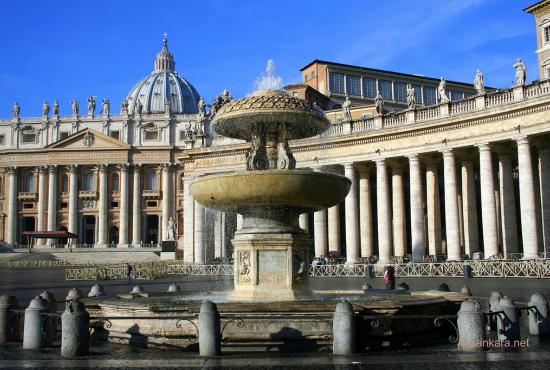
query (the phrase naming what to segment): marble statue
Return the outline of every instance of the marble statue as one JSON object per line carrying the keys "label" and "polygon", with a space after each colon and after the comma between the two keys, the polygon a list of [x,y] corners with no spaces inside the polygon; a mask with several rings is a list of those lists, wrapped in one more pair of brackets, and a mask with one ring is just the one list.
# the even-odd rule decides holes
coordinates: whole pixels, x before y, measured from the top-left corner
{"label": "marble statue", "polygon": [[135,105],[135,112],[137,112],[139,114],[143,113],[142,112],[143,107],[140,99],[137,99]]}
{"label": "marble statue", "polygon": [[383,96],[381,95],[379,91],[378,90],[376,96],[374,100],[376,113],[379,115],[382,115],[384,110],[383,108],[384,102]]}
{"label": "marble statue", "polygon": [[521,58],[518,58],[516,63],[512,66],[515,68],[515,74],[516,86],[522,86],[525,84],[526,78],[526,67],[524,63],[522,62]]}
{"label": "marble statue", "polygon": [[415,88],[409,83],[407,86],[407,101],[408,109],[414,109],[416,104]]}
{"label": "marble statue", "polygon": [[53,106],[53,114],[55,115],[59,115],[59,103],[56,99]]}
{"label": "marble statue", "polygon": [[102,112],[104,115],[108,115],[110,110],[110,104],[109,99],[103,99],[102,102]]}
{"label": "marble statue", "polygon": [[351,102],[348,95],[346,95],[346,99],[343,104],[342,107],[342,117],[344,122],[348,122],[352,121],[351,110],[350,111]]}
{"label": "marble statue", "polygon": [[201,120],[205,117],[206,109],[206,105],[204,100],[202,96],[201,96],[197,104],[198,110],[199,119]]}
{"label": "marble statue", "polygon": [[481,72],[478,68],[476,74],[474,81],[474,87],[476,90],[478,95],[481,95],[485,93],[484,82],[484,77],[482,72]]}
{"label": "marble statue", "polygon": [[232,98],[230,93],[226,88],[222,93],[215,98],[211,105],[210,114],[211,117],[213,117],[221,107],[227,103],[232,100]]}
{"label": "marble statue", "polygon": [[50,111],[50,107],[49,104],[45,101],[42,106],[42,110],[43,116],[48,116]]}
{"label": "marble statue", "polygon": [[128,103],[126,99],[124,99],[121,103],[120,108],[121,106],[121,112],[126,112],[128,108]]}
{"label": "marble statue", "polygon": [[175,240],[176,236],[176,230],[177,232],[176,225],[176,224],[172,217],[170,217],[168,221],[167,229],[166,232],[166,236],[167,234],[166,240],[172,241]]}
{"label": "marble statue", "polygon": [[444,78],[441,78],[437,91],[438,91],[439,102],[441,103],[445,103],[449,102],[449,99],[446,92],[446,82]]}
{"label": "marble statue", "polygon": [[89,132],[86,132],[83,137],[83,143],[86,147],[90,147],[94,144],[95,140],[94,135]]}
{"label": "marble statue", "polygon": [[96,106],[96,101],[95,96],[89,96],[87,100],[88,106],[88,115],[94,115],[95,110]]}
{"label": "marble statue", "polygon": [[12,108],[13,117],[19,117],[20,111],[20,107],[17,102],[15,103],[14,104]]}
{"label": "marble statue", "polygon": [[77,100],[75,99],[74,98],[71,102],[71,106],[73,115],[78,115],[79,113],[79,104]]}

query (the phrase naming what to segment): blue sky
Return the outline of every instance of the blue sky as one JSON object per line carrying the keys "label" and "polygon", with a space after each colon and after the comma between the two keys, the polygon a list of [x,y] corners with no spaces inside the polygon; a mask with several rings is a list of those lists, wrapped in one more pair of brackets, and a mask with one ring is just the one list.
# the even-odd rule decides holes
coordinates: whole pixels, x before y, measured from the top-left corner
{"label": "blue sky", "polygon": [[487,86],[510,87],[514,77],[512,65],[517,57],[523,58],[527,66],[527,80],[537,79],[536,40],[534,17],[522,10],[536,0],[442,0],[348,1],[339,3],[332,0],[304,1],[291,0],[263,1],[173,1],[128,1],[21,0],[0,2],[0,117],[11,117],[11,105],[16,101],[22,106],[21,116],[40,116],[42,102],[59,100],[62,114],[70,113],[70,100],[77,97],[82,105],[88,95],[95,94],[100,99],[109,98],[116,110],[133,85],[152,71],[154,59],[162,44],[162,33],[168,32],[169,46],[175,57],[177,72],[193,84],[208,102],[226,87],[238,98],[252,91],[254,81],[263,71],[267,59],[273,58],[285,84],[301,81],[299,69],[314,59],[319,59],[469,82],[479,67],[484,73]]}

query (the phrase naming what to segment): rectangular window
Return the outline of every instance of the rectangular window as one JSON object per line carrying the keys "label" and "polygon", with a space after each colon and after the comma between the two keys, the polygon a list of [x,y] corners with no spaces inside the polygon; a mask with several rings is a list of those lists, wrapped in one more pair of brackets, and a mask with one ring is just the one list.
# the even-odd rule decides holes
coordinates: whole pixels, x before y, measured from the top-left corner
{"label": "rectangular window", "polygon": [[346,85],[347,93],[351,95],[355,95],[360,96],[361,94],[361,79],[359,76],[353,75],[346,75]]}
{"label": "rectangular window", "polygon": [[68,203],[66,202],[61,202],[61,206],[60,208],[64,209],[68,208]]}
{"label": "rectangular window", "polygon": [[550,42],[550,26],[546,26],[545,28],[544,26],[544,42],[546,43]]}
{"label": "rectangular window", "polygon": [[465,97],[464,96],[463,92],[459,91],[450,90],[450,97],[451,101],[461,100]]}
{"label": "rectangular window", "polygon": [[158,203],[156,202],[158,201],[147,201],[146,204],[147,207],[150,208],[156,208]]}
{"label": "rectangular window", "polygon": [[118,202],[114,201],[112,202],[111,203],[111,208],[118,208],[119,204]]}
{"label": "rectangular window", "polygon": [[33,133],[23,133],[22,136],[22,143],[36,143],[36,139],[37,137],[36,133],[32,132]]}
{"label": "rectangular window", "polygon": [[406,100],[406,91],[407,87],[405,83],[398,82],[394,82],[393,86],[394,88],[394,99],[397,101],[401,102],[405,102]]}
{"label": "rectangular window", "polygon": [[3,134],[1,135],[0,136],[0,145],[4,145],[5,143],[5,135]]}
{"label": "rectangular window", "polygon": [[379,80],[378,82],[379,86],[379,90],[381,94],[385,100],[393,100],[392,93],[392,81],[384,80]]}
{"label": "rectangular window", "polygon": [[341,73],[331,72],[329,74],[329,89],[333,92],[339,93],[343,93],[345,92],[344,83],[344,74]]}
{"label": "rectangular window", "polygon": [[421,86],[419,85],[413,85],[413,86],[415,90],[415,96],[416,104],[422,104],[422,93]]}
{"label": "rectangular window", "polygon": [[155,131],[157,130],[153,131],[145,131],[144,134],[144,140],[147,141],[158,141],[159,139],[159,131]]}
{"label": "rectangular window", "polygon": [[32,209],[34,208],[34,204],[32,203],[23,203],[23,209]]}
{"label": "rectangular window", "polygon": [[59,139],[62,140],[68,137],[69,136],[69,132],[60,132],[60,136]]}
{"label": "rectangular window", "polygon": [[424,105],[428,106],[436,104],[436,88],[434,87],[428,86],[424,86],[423,91]]}
{"label": "rectangular window", "polygon": [[120,132],[118,130],[116,131],[111,131],[110,134],[111,137],[118,140],[120,136]]}
{"label": "rectangular window", "polygon": [[375,97],[376,95],[376,80],[372,78],[363,78],[363,95],[367,97]]}

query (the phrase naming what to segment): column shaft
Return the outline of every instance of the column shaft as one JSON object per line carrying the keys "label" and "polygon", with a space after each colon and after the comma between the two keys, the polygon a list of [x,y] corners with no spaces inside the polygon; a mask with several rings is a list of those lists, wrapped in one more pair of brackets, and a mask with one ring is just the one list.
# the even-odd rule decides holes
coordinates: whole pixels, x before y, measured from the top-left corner
{"label": "column shaft", "polygon": [[382,264],[391,262],[392,245],[391,240],[390,198],[387,169],[386,163],[384,159],[380,159],[376,161],[377,177],[377,205],[378,227],[378,239],[379,259],[378,263]]}
{"label": "column shaft", "polygon": [[440,209],[439,186],[438,173],[436,164],[432,163],[427,165],[426,178],[426,185],[427,189],[426,193],[427,205],[428,240],[429,250],[429,255],[435,256],[441,253],[441,224]]}
{"label": "column shaft", "polygon": [[119,192],[120,190],[120,217],[119,238],[118,245],[122,247],[127,247],[129,242],[128,239],[128,211],[129,213],[128,200],[129,185],[128,178],[128,165],[124,164],[120,166],[121,174],[120,179],[121,177]]}
{"label": "column shaft", "polygon": [[191,263],[195,262],[194,243],[194,205],[195,201],[191,193],[191,183],[192,179],[184,177],[183,182],[184,199],[183,210],[183,215],[184,241],[183,250],[184,262]]}
{"label": "column shaft", "polygon": [[306,231],[307,234],[309,231],[308,214],[306,213],[303,214],[300,214],[299,219],[299,224],[300,228]]}
{"label": "column shaft", "polygon": [[[49,166],[49,175],[48,207],[48,223],[47,227],[48,231],[52,231],[56,230],[57,226],[57,170],[56,166]],[[47,243],[51,245],[57,243],[57,240],[53,239],[49,239]]]}
{"label": "column shaft", "polygon": [[461,260],[459,224],[458,202],[457,187],[456,173],[455,158],[453,152],[449,150],[443,153],[444,165],[445,213],[446,235],[447,259],[451,261]]}
{"label": "column shaft", "polygon": [[328,252],[327,227],[327,210],[322,210],[320,211],[314,212],[314,242],[315,256],[318,257],[323,256],[327,256]]}
{"label": "column shaft", "polygon": [[165,241],[167,236],[167,232],[168,224],[170,217],[172,217],[172,211],[173,195],[171,183],[171,177],[170,164],[164,164],[162,168],[162,220],[161,239],[159,240]]}
{"label": "column shaft", "polygon": [[536,221],[536,214],[533,175],[532,162],[529,142],[527,138],[522,138],[517,140],[518,154],[518,160],[520,195],[521,225],[522,231],[523,253],[525,259],[538,258],[538,235]]}
{"label": "column shaft", "polygon": [[[47,167],[39,167],[38,195],[37,214],[37,226],[36,230],[41,231],[46,230],[47,208],[47,186],[48,182],[47,177]],[[37,239],[36,244],[39,245],[45,245],[45,239]]]}
{"label": "column shaft", "polygon": [[194,247],[195,255],[195,263],[200,264],[205,264],[205,252],[204,233],[205,211],[204,207],[202,205],[195,201],[195,228],[194,232],[195,236],[195,243]]}
{"label": "column shaft", "polygon": [[505,256],[511,253],[517,253],[518,240],[517,237],[517,222],[516,215],[515,192],[511,159],[510,155],[499,155],[499,171],[500,175],[499,182],[501,202],[500,201],[502,220],[502,238],[503,252]]}
{"label": "column shaft", "polygon": [[214,223],[214,258],[222,258],[223,254],[223,241],[224,233],[223,216],[223,212],[219,211],[216,211],[216,217]]}
{"label": "column shaft", "polygon": [[328,216],[328,251],[340,256],[341,252],[340,247],[340,224],[339,209],[339,205],[331,207],[327,210]]}
{"label": "column shaft", "polygon": [[477,216],[477,202],[475,184],[474,169],[472,161],[464,160],[461,164],[462,190],[462,200],[463,220],[464,240],[465,254],[471,258],[473,254],[479,251],[478,223]]}
{"label": "column shaft", "polygon": [[345,199],[345,221],[346,243],[346,263],[350,264],[359,262],[359,258],[360,252],[359,247],[358,228],[357,195],[357,178],[353,163],[347,163],[345,166],[345,176],[349,178],[352,182],[350,191],[349,192]]}
{"label": "column shaft", "polygon": [[394,256],[404,257],[406,250],[405,204],[404,197],[403,172],[403,168],[394,168],[392,171],[392,210],[393,208],[392,217],[393,232],[394,252]]}
{"label": "column shaft", "polygon": [[98,216],[98,236],[97,247],[104,247],[111,242],[108,239],[108,171],[108,166],[104,164],[99,165],[99,193]]}
{"label": "column shaft", "polygon": [[550,149],[542,148],[539,151],[539,171],[541,195],[541,201],[542,219],[544,247],[547,257],[550,256]]}
{"label": "column shaft", "polygon": [[70,233],[80,234],[78,231],[78,165],[71,165],[69,168],[69,220],[68,229]]}
{"label": "column shaft", "polygon": [[17,179],[18,172],[16,167],[11,167],[7,169],[9,183],[8,184],[9,188],[8,193],[8,205],[7,224],[7,228],[6,243],[12,246],[15,246],[17,242],[17,216],[18,212],[17,207],[18,185],[18,177]]}
{"label": "column shaft", "polygon": [[412,155],[409,157],[410,185],[409,189],[410,193],[410,202],[411,245],[413,260],[416,262],[423,262],[425,251],[425,233],[424,235],[425,225],[423,203],[422,178],[420,163],[418,155]]}
{"label": "column shaft", "polygon": [[370,172],[366,169],[359,169],[359,205],[360,239],[361,257],[369,257],[374,255],[373,246],[372,213],[370,179]]}
{"label": "column shaft", "polygon": [[487,144],[479,145],[480,165],[480,181],[481,195],[482,217],[483,238],[484,250],[484,257],[488,258],[499,253],[498,242],[497,217],[496,208],[493,166],[490,148]]}

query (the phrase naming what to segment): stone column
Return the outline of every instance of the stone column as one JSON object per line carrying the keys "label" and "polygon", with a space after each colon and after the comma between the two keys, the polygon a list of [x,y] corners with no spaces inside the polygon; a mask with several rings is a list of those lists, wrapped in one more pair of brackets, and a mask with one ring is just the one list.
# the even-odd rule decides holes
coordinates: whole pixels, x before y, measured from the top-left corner
{"label": "stone column", "polygon": [[464,239],[465,253],[471,258],[473,253],[479,252],[478,222],[477,217],[477,203],[474,172],[473,164],[471,160],[464,160],[461,164],[462,192],[462,203],[463,219]]}
{"label": "stone column", "polygon": [[456,169],[454,153],[450,150],[443,151],[444,169],[445,209],[446,239],[447,253],[447,260],[452,261],[461,260],[459,222],[458,201],[457,188]]}
{"label": "stone column", "polygon": [[340,242],[340,228],[339,209],[339,205],[331,207],[327,210],[328,218],[328,252],[335,252],[339,257],[341,253]]}
{"label": "stone column", "polygon": [[391,249],[392,244],[391,239],[390,198],[387,169],[385,158],[376,160],[377,178],[377,204],[378,226],[379,259],[378,263],[383,264],[391,262]]}
{"label": "stone column", "polygon": [[497,218],[494,185],[494,176],[491,152],[489,145],[485,144],[478,145],[480,158],[480,180],[481,196],[482,218],[484,253],[484,257],[488,258],[499,253],[498,242]]}
{"label": "stone column", "polygon": [[241,230],[243,227],[244,218],[242,214],[237,214],[237,230]]}
{"label": "stone column", "polygon": [[320,211],[314,212],[314,242],[315,256],[318,257],[322,255],[325,256],[328,254],[327,226],[327,210],[322,210]]}
{"label": "stone column", "polygon": [[191,183],[192,179],[188,177],[184,177],[183,182],[184,199],[183,202],[183,213],[184,243],[183,250],[184,262],[188,263],[192,263],[195,261],[194,244],[194,205],[195,201],[191,193]]}
{"label": "stone column", "polygon": [[525,136],[517,140],[518,154],[518,163],[519,175],[521,223],[524,259],[538,258],[538,234],[536,222],[536,214],[532,162],[529,141]]}
{"label": "stone column", "polygon": [[538,152],[539,154],[539,171],[541,195],[542,222],[543,230],[544,249],[546,252],[546,256],[550,256],[550,149],[546,148],[540,148]]}
{"label": "stone column", "polygon": [[166,231],[168,227],[168,223],[169,219],[172,215],[172,211],[173,195],[171,183],[171,164],[167,163],[162,165],[162,220],[161,239],[159,240],[165,241],[167,235]]}
{"label": "stone column", "polygon": [[517,233],[516,207],[515,200],[515,191],[511,158],[507,153],[503,155],[499,155],[499,171],[500,175],[499,182],[501,202],[500,201],[502,220],[502,238],[503,252],[505,256],[510,253],[517,253],[517,248],[518,244]]}
{"label": "stone column", "polygon": [[[48,231],[52,231],[56,230],[57,226],[57,166],[50,166],[49,169],[48,208],[48,223],[47,227]],[[57,240],[53,239],[48,239],[48,244],[51,245],[57,243]]]}
{"label": "stone column", "polygon": [[346,163],[344,167],[345,169],[345,176],[349,178],[352,182],[351,188],[345,199],[345,220],[346,242],[346,263],[351,264],[358,263],[360,252],[359,248],[358,227],[357,196],[357,179],[353,163]]}
{"label": "stone column", "polygon": [[427,210],[428,235],[429,255],[434,256],[441,253],[441,224],[440,209],[439,186],[437,163],[430,163],[427,165],[426,176],[426,180],[427,192],[426,190]]}
{"label": "stone column", "polygon": [[8,184],[9,188],[8,193],[8,205],[7,224],[7,228],[6,243],[14,247],[17,243],[17,234],[18,208],[17,210],[18,203],[17,199],[18,193],[18,172],[16,167],[9,167],[6,169],[8,176]]}
{"label": "stone column", "polygon": [[410,186],[410,209],[411,241],[411,248],[414,262],[423,262],[425,251],[425,237],[424,232],[425,226],[423,204],[422,177],[420,163],[418,155],[414,154],[414,155],[409,156]]}
{"label": "stone column", "polygon": [[360,239],[361,257],[369,257],[373,255],[373,241],[372,218],[371,198],[370,179],[370,174],[368,169],[363,167],[358,168],[359,176],[359,205]]}
{"label": "stone column", "polygon": [[219,211],[215,211],[216,217],[214,223],[214,258],[222,258],[224,254],[223,252],[224,242],[224,233],[225,229],[224,222],[224,212]]}
{"label": "stone column", "polygon": [[98,238],[96,243],[98,247],[104,247],[111,242],[108,239],[108,164],[102,164],[98,166],[99,170],[99,192],[98,215]]}
{"label": "stone column", "polygon": [[129,209],[128,204],[128,193],[129,189],[128,174],[128,165],[123,163],[120,167],[120,205],[119,203],[120,211],[119,243],[118,244],[119,247],[127,247],[129,242],[128,239],[128,213]]}
{"label": "stone column", "polygon": [[306,213],[299,215],[299,224],[300,228],[306,231],[307,234],[309,232],[308,215],[307,213]]}
{"label": "stone column", "polygon": [[69,216],[68,231],[79,235],[78,228],[78,165],[70,165],[69,168]]}
{"label": "stone column", "polygon": [[195,209],[194,232],[194,242],[195,240],[194,248],[194,252],[195,258],[194,262],[198,264],[205,264],[205,255],[204,230],[205,214],[205,210],[202,205],[195,201]]}
{"label": "stone column", "polygon": [[401,257],[405,255],[406,249],[406,228],[405,224],[406,220],[405,213],[404,186],[403,188],[403,167],[392,168],[392,218],[393,232],[394,252],[394,256],[398,256]]}
{"label": "stone column", "polygon": [[141,165],[135,164],[133,167],[133,189],[132,212],[132,245],[137,246],[142,242],[141,225]]}
{"label": "stone column", "polygon": [[[47,212],[46,214],[47,206],[47,167],[41,166],[39,169],[38,199],[37,210],[37,231],[46,231],[46,226]],[[37,239],[37,245],[45,245],[45,239]]]}

